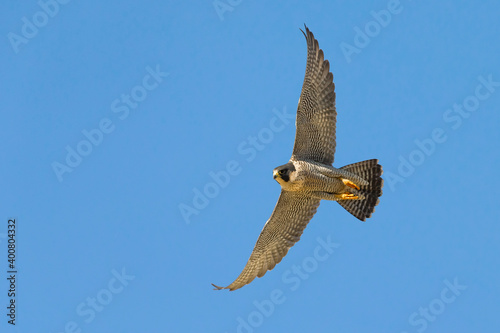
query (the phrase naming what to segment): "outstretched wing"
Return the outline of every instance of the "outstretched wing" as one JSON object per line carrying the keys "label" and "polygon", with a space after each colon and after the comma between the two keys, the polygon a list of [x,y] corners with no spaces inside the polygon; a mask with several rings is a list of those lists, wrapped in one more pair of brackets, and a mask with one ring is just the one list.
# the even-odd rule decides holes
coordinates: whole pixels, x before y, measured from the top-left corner
{"label": "outstretched wing", "polygon": [[270,218],[266,223],[258,239],[251,255],[245,267],[242,272],[235,281],[226,287],[220,287],[213,284],[217,289],[226,289],[235,290],[240,288],[251,282],[257,277],[262,277],[268,270],[272,270],[282,259],[287,253],[290,248],[298,241],[308,223],[315,213],[320,203],[320,199],[316,199],[299,193],[282,190],[278,201]]}
{"label": "outstretched wing", "polygon": [[333,76],[329,69],[329,64],[328,60],[324,60],[324,54],[313,34],[306,26],[306,34],[302,31],[306,37],[308,49],[306,71],[301,94],[298,105],[296,121],[296,134],[294,147],[292,155],[292,160],[310,160],[326,164],[332,164],[334,160],[335,147],[336,119],[337,114],[335,107],[335,87],[333,81]]}

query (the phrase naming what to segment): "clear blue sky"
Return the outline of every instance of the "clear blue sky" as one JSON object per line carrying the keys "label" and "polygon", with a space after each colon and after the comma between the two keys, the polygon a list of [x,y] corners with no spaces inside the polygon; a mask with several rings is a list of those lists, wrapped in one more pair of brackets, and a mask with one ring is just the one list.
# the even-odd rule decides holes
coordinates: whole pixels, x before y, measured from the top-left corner
{"label": "clear blue sky", "polygon": [[[0,292],[2,332],[370,332],[499,332],[500,274],[499,168],[500,116],[500,6],[496,0],[462,3],[451,1],[333,1],[272,3],[267,1],[61,1],[4,2],[0,5],[1,141]],[[300,240],[275,269],[236,292],[213,291],[210,282],[225,286],[235,279],[246,262],[262,228],[273,209],[281,188],[272,178],[272,169],[289,160],[295,135],[294,116],[306,65],[306,42],[300,30],[305,22],[313,32],[330,63],[336,85],[338,117],[336,167],[376,157],[384,167],[385,191],[373,217],[363,224],[334,202],[323,202]],[[16,327],[7,324],[7,219],[17,218]]]}

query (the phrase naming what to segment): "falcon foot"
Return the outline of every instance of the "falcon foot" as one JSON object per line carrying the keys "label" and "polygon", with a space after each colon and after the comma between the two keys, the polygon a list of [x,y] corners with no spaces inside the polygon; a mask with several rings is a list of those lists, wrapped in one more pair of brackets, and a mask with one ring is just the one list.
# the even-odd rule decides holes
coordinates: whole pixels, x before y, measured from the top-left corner
{"label": "falcon foot", "polygon": [[339,200],[356,200],[360,198],[356,195],[348,193],[344,193],[342,194],[335,194],[336,199]]}
{"label": "falcon foot", "polygon": [[349,180],[344,178],[341,178],[342,182],[347,186],[351,188],[359,190],[360,188],[356,184]]}

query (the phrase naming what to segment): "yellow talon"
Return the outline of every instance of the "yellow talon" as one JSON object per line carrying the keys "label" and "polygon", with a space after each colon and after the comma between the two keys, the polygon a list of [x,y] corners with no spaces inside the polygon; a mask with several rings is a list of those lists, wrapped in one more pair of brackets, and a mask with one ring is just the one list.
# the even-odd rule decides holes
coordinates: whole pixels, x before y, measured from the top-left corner
{"label": "yellow talon", "polygon": [[361,188],[351,181],[347,179],[341,178],[342,182],[347,186],[358,190]]}
{"label": "yellow talon", "polygon": [[336,197],[341,200],[356,200],[360,198],[356,195],[348,193],[344,193],[342,194],[336,194]]}

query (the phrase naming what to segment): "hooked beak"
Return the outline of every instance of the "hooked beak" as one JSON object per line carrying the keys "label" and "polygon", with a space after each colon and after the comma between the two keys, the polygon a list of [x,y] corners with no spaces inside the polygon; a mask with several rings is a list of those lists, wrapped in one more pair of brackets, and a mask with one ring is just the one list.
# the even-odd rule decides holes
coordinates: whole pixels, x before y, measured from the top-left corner
{"label": "hooked beak", "polygon": [[275,180],[278,176],[278,171],[277,170],[273,170],[273,177]]}

